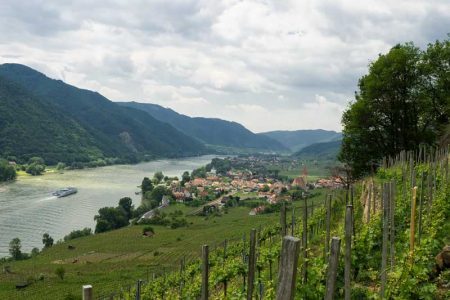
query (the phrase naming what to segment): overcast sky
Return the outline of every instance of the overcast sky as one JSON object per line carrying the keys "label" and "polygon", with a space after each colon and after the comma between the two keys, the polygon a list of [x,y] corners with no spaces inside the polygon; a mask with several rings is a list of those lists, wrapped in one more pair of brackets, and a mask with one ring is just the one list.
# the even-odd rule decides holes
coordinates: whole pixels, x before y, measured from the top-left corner
{"label": "overcast sky", "polygon": [[116,1],[86,0],[76,1],[0,0],[0,63],[13,62],[26,64],[54,78],[61,79],[76,86],[97,91],[114,101],[132,101],[156,103],[191,116],[217,117],[239,122],[255,132],[283,129],[308,129],[319,128],[341,130],[340,115],[357,88],[357,78],[366,73],[369,62],[398,43],[413,41],[421,47],[437,39],[444,39],[450,30],[450,1],[379,0],[373,1],[312,1],[302,0],[282,1],[192,0]]}

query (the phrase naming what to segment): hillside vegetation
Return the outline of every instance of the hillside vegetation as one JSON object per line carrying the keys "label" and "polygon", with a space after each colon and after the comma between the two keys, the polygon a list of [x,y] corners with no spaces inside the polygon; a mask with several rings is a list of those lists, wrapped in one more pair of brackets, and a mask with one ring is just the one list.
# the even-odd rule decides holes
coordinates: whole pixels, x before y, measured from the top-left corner
{"label": "hillside vegetation", "polygon": [[204,153],[205,149],[201,143],[185,135],[168,124],[159,121],[139,110],[121,107],[95,92],[79,89],[58,80],[53,80],[26,66],[14,64],[2,64],[0,68],[0,88],[1,94],[0,109],[1,130],[0,147],[2,156],[13,155],[25,160],[33,156],[41,156],[48,164],[55,164],[59,161],[70,163],[74,161],[84,162],[106,157],[117,157],[126,162],[134,162],[143,158],[188,156]]}
{"label": "hillside vegetation", "polygon": [[[278,141],[269,137],[255,134],[237,122],[232,122],[214,118],[190,117],[180,114],[170,109],[154,104],[131,102],[121,102],[120,105],[137,109],[144,111],[160,121],[168,123],[187,135],[193,137],[206,144],[213,146],[219,146],[230,147],[222,150],[226,151],[233,152],[233,148],[240,148],[251,149],[255,152],[267,150],[276,151],[285,151],[288,149]],[[215,147],[216,151],[221,149],[219,147]]]}
{"label": "hillside vegetation", "polygon": [[342,138],[342,134],[334,131],[330,131],[319,129],[314,130],[307,130],[285,131],[281,130],[279,131],[275,131],[260,133],[257,135],[266,136],[278,141],[293,152],[297,152],[303,148],[313,144],[320,143],[329,142],[339,140]]}

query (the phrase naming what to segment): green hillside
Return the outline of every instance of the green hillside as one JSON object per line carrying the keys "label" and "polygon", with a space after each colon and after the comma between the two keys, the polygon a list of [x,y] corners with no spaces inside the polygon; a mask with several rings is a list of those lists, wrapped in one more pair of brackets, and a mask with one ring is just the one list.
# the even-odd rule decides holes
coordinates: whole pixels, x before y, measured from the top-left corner
{"label": "green hillside", "polygon": [[317,129],[315,130],[307,130],[285,131],[275,131],[260,133],[258,134],[262,136],[266,136],[278,141],[293,152],[299,151],[303,148],[316,143],[330,142],[331,141],[339,140],[342,138],[342,134],[338,132],[333,131],[329,131],[321,129]]}
{"label": "green hillside", "polygon": [[312,158],[324,160],[336,160],[342,143],[341,139],[336,141],[327,142],[321,143],[316,143],[308,146],[293,154],[293,156],[301,158]]}
{"label": "green hillside", "polygon": [[288,149],[277,141],[267,136],[255,134],[238,123],[214,118],[189,117],[178,113],[170,109],[153,104],[130,102],[121,102],[120,105],[134,108],[142,110],[159,120],[170,124],[187,135],[191,136],[208,145],[251,149],[256,150],[285,151]]}
{"label": "green hillside", "polygon": [[194,155],[204,153],[205,149],[201,143],[185,135],[168,124],[161,122],[139,110],[119,106],[96,92],[76,88],[61,81],[52,79],[26,66],[15,64],[0,65],[2,107],[0,120],[3,120],[1,155],[15,155],[25,159],[34,155],[42,156],[48,163],[80,161],[87,161],[100,157],[117,157],[129,162],[148,157],[172,157]]}

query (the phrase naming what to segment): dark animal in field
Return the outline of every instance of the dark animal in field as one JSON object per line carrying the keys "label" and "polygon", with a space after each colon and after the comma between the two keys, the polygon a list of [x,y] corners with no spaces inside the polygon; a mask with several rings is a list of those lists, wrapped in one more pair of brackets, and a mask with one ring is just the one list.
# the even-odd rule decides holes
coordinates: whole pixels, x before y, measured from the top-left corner
{"label": "dark animal in field", "polygon": [[23,289],[25,288],[30,284],[26,283],[18,283],[20,284],[16,284],[16,289]]}
{"label": "dark animal in field", "polygon": [[76,247],[72,245],[68,245],[68,249],[70,250],[74,250]]}

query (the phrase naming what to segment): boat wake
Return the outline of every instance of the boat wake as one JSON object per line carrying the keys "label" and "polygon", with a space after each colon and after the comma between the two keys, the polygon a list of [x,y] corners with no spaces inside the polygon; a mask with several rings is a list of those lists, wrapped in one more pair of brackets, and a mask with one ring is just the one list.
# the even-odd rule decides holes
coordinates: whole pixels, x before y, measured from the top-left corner
{"label": "boat wake", "polygon": [[55,196],[50,196],[45,198],[44,198],[37,201],[38,202],[43,202],[56,199],[58,198]]}

